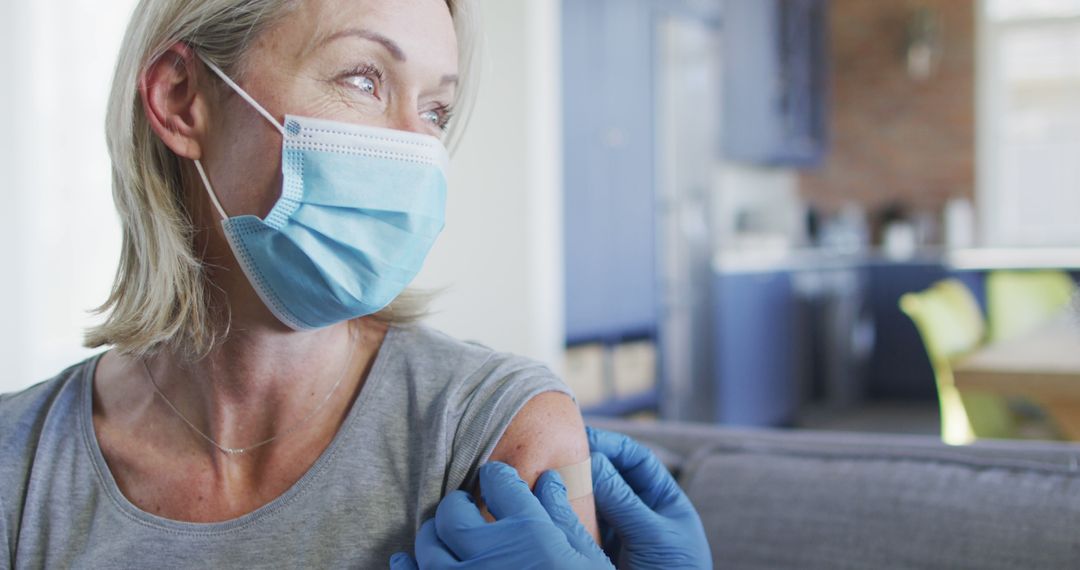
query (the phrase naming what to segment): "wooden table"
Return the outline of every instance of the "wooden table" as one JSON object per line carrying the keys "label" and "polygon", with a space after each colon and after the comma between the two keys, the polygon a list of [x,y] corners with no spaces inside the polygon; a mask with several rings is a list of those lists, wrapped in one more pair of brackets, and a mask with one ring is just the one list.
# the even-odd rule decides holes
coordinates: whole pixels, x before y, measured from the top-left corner
{"label": "wooden table", "polygon": [[1076,315],[1065,314],[1029,334],[1020,337],[989,345],[975,352],[954,365],[954,377],[956,385],[961,391],[977,391],[1027,398],[1043,407],[1064,435],[1071,440],[1080,440],[1080,321]]}

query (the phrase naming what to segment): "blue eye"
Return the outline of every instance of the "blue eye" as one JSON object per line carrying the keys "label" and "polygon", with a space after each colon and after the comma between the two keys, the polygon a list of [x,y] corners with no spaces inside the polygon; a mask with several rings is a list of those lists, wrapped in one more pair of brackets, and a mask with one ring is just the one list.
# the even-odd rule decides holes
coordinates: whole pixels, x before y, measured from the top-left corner
{"label": "blue eye", "polygon": [[377,96],[379,91],[379,86],[383,80],[383,75],[381,70],[376,66],[372,64],[363,64],[341,75],[341,78],[346,85],[357,89],[367,94]]}
{"label": "blue eye", "polygon": [[453,108],[449,105],[440,103],[437,107],[421,112],[420,116],[422,120],[429,122],[440,129],[445,131],[448,127],[453,115]]}
{"label": "blue eye", "polygon": [[369,77],[363,76],[351,76],[346,80],[350,85],[370,94],[374,94],[376,90],[376,82]]}

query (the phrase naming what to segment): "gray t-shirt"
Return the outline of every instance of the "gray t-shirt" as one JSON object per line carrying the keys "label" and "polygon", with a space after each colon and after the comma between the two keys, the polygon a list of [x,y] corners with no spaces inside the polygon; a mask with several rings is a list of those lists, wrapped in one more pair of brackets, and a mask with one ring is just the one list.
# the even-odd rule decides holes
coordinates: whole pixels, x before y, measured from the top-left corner
{"label": "gray t-shirt", "polygon": [[485,462],[511,420],[529,399],[545,391],[570,392],[547,368],[528,359],[494,351],[479,344],[460,342],[422,325],[391,327],[360,393],[335,438],[308,472],[280,497],[246,516],[220,523],[189,523],[165,519],[138,509],[121,494],[101,454],[92,423],[92,379],[98,356],[68,369],[55,378],[18,393],[0,396],[0,568],[192,568],[278,567],[301,568],[386,568],[393,552],[412,549],[415,533],[447,492],[472,485],[479,465]]}

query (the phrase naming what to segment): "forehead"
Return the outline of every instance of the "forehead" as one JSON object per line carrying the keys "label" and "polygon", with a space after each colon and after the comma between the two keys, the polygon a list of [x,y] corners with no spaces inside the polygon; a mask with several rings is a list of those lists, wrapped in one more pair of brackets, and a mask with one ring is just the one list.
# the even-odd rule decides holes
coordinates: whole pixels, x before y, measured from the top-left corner
{"label": "forehead", "polygon": [[302,0],[269,30],[266,39],[274,51],[300,59],[317,56],[319,51],[329,42],[360,42],[364,37],[373,35],[387,39],[399,48],[404,61],[432,68],[440,73],[455,72],[457,67],[457,38],[452,17],[446,0]]}

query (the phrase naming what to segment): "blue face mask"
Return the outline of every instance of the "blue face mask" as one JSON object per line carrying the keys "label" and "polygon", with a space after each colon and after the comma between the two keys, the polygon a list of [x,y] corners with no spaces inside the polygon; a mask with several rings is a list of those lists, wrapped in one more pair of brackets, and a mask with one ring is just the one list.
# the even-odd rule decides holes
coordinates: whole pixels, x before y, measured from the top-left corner
{"label": "blue face mask", "polygon": [[283,186],[280,198],[264,219],[251,215],[229,217],[221,206],[200,161],[194,162],[215,207],[222,217],[226,237],[248,280],[270,311],[285,324],[296,330],[316,329],[378,312],[396,298],[415,277],[444,225],[448,155],[441,140],[427,135],[287,115],[283,126],[216,66],[203,60],[211,69],[283,134],[282,168]]}

